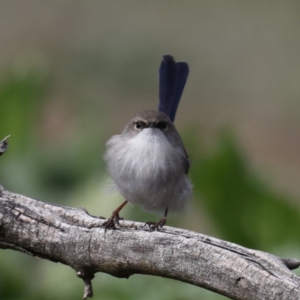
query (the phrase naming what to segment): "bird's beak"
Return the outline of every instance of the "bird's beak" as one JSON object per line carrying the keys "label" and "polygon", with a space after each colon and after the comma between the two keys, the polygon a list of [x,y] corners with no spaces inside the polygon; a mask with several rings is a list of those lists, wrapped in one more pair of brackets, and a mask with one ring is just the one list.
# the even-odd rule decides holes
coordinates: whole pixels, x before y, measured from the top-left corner
{"label": "bird's beak", "polygon": [[147,128],[156,128],[156,123],[154,122],[149,122],[149,126],[148,124]]}

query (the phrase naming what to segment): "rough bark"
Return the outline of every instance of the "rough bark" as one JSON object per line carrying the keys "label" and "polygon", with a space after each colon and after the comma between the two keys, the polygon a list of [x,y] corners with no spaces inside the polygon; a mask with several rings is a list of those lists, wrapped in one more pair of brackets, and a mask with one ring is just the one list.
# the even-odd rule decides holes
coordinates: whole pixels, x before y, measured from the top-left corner
{"label": "rough bark", "polygon": [[190,231],[165,226],[161,232],[150,232],[143,224],[131,221],[121,221],[121,227],[114,230],[105,231],[102,227],[104,220],[90,216],[84,209],[65,207],[43,202],[6,191],[0,184],[0,248],[16,250],[34,256],[65,264],[73,268],[78,276],[83,280],[85,285],[84,299],[93,295],[91,281],[96,272],[104,272],[120,278],[130,276],[134,274],[149,274],[178,280],[208,289],[233,299],[300,299],[300,279],[289,270],[297,268],[300,264],[297,259],[283,259],[270,254],[245,248],[238,245]]}
{"label": "rough bark", "polygon": [[299,267],[299,260],[285,260],[270,254],[245,248],[237,245],[200,234],[176,228],[166,227],[160,232],[149,232],[143,224],[130,221],[122,221],[122,227],[115,230],[104,230],[101,226],[105,220],[92,217],[83,210],[55,205],[39,201],[1,189],[0,194],[0,248],[17,250],[30,255],[69,265],[85,283],[84,297],[92,296],[91,280],[96,272],[104,272],[117,277],[128,277],[134,274],[148,274],[170,278],[182,281],[211,290],[234,299],[300,299],[300,278],[288,270]]}

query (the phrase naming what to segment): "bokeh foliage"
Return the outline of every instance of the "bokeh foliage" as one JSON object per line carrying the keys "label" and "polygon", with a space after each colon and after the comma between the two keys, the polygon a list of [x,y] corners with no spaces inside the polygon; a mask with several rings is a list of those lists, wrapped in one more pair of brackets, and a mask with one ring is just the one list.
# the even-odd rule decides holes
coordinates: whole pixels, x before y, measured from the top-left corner
{"label": "bokeh foliage", "polygon": [[34,71],[17,72],[16,71],[9,70],[2,75],[0,81],[0,104],[1,102],[0,116],[1,120],[0,137],[8,133],[14,137],[10,142],[12,146],[9,152],[20,152],[30,145],[31,140],[34,130],[34,125],[36,121],[38,109],[40,108],[42,97],[46,87],[46,81],[44,76]]}
{"label": "bokeh foliage", "polygon": [[250,166],[242,151],[232,135],[228,130],[222,130],[220,134],[215,149],[210,149],[206,153],[194,144],[192,149],[197,153],[205,153],[202,155],[194,156],[193,166],[191,174],[194,185],[194,190],[195,194],[203,203],[219,232],[224,239],[252,248],[268,251],[283,244],[288,244],[300,246],[297,229],[300,225],[299,210],[290,199],[271,190],[267,183],[262,180],[259,175],[252,171]]}

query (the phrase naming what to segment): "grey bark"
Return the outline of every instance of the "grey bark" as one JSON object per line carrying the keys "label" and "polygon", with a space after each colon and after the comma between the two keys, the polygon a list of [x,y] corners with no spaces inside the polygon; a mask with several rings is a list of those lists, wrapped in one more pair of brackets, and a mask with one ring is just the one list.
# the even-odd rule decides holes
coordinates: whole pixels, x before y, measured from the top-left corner
{"label": "grey bark", "polygon": [[78,276],[83,279],[85,286],[84,299],[92,295],[91,280],[96,272],[104,272],[117,277],[128,277],[134,274],[149,274],[178,280],[211,290],[234,299],[300,299],[300,278],[288,270],[299,267],[299,261],[295,259],[285,260],[270,254],[245,248],[231,243],[190,231],[165,226],[161,232],[150,232],[143,224],[130,221],[121,221],[121,227],[115,230],[105,230],[101,227],[104,220],[90,216],[82,209],[66,207],[46,203],[7,191],[2,188],[0,192],[0,248],[17,250],[27,254],[56,262],[60,262],[73,268]]}
{"label": "grey bark", "polygon": [[[169,278],[181,281],[205,288],[233,299],[300,299],[300,279],[289,270],[299,267],[300,263],[297,259],[283,259],[271,254],[245,248],[238,245],[186,230],[165,226],[161,232],[150,232],[143,224],[131,221],[121,221],[121,226],[115,230],[109,230],[105,231],[102,227],[104,220],[89,215],[85,210],[61,206],[43,202],[7,191],[0,184],[0,249],[10,249],[70,266],[85,283],[84,298],[92,297],[93,293],[91,282],[96,272],[104,272],[120,278],[127,278],[134,274],[147,274]],[[5,147],[0,141],[0,149],[7,149],[7,142]]]}

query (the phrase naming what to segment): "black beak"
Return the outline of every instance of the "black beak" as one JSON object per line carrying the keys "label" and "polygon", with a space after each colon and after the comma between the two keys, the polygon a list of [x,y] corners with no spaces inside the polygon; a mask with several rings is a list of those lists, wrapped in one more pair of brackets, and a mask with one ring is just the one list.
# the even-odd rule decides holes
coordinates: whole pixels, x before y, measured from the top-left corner
{"label": "black beak", "polygon": [[157,127],[155,122],[149,122],[148,126],[146,127],[151,128],[156,128]]}

